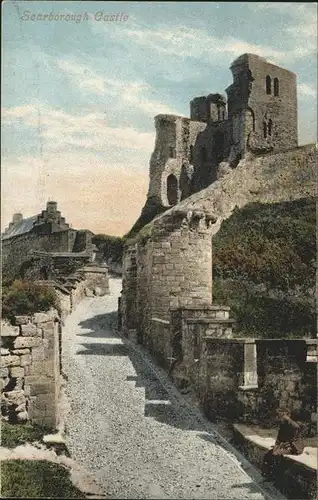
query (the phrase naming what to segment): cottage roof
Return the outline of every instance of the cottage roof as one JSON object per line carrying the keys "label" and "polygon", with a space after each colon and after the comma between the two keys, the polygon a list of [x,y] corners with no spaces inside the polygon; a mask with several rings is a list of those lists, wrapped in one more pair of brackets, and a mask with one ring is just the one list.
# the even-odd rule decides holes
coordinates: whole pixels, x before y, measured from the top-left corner
{"label": "cottage roof", "polygon": [[21,220],[21,221],[16,223],[10,228],[8,228],[2,236],[3,240],[26,233],[30,232],[33,227],[35,222],[36,222],[38,216],[36,215]]}

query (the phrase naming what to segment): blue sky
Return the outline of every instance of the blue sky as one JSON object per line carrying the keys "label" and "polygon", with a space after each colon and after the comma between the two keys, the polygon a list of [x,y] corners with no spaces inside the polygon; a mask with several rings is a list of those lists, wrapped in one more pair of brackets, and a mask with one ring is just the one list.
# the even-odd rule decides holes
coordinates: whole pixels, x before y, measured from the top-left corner
{"label": "blue sky", "polygon": [[[2,83],[3,121],[2,157],[3,161],[2,204],[3,225],[7,225],[14,211],[21,211],[26,216],[39,212],[48,198],[57,200],[61,209],[73,226],[120,235],[127,231],[138,216],[145,200],[148,187],[148,165],[154,142],[154,115],[161,113],[171,113],[189,116],[189,102],[193,97],[213,92],[222,92],[233,81],[229,67],[236,57],[246,52],[255,53],[296,73],[298,77],[299,144],[316,142],[317,118],[317,83],[316,43],[317,4],[308,3],[124,2],[27,2],[11,2],[2,3],[3,25],[3,79]],[[124,13],[126,20],[108,21],[101,17]],[[43,19],[51,13],[59,19]]]}

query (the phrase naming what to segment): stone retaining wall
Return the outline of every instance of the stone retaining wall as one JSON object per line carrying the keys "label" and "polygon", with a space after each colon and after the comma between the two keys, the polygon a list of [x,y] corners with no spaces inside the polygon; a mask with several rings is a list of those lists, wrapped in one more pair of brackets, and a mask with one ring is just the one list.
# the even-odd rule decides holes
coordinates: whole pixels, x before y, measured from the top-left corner
{"label": "stone retaining wall", "polygon": [[274,340],[252,339],[232,339],[204,337],[197,368],[200,375],[196,389],[206,413],[212,421],[222,418],[270,427],[275,425],[276,409],[280,407],[289,409],[297,412],[305,423],[307,436],[315,435],[317,431],[317,339]]}
{"label": "stone retaining wall", "polygon": [[15,321],[16,326],[6,323],[2,323],[1,328],[2,345],[1,350],[1,384],[2,394],[1,401],[2,413],[6,419],[12,422],[22,422],[29,420],[35,423],[45,424],[50,427],[56,427],[58,423],[58,401],[61,381],[60,376],[60,335],[59,320],[57,311],[52,309],[48,312],[42,313],[37,313],[32,316],[16,316]]}
{"label": "stone retaining wall", "polygon": [[1,406],[3,417],[12,422],[24,422],[28,420],[55,428],[59,425],[59,403],[61,383],[61,354],[62,344],[61,339],[62,331],[61,327],[65,319],[85,296],[98,295],[103,295],[109,292],[107,268],[92,267],[88,266],[74,275],[66,277],[63,284],[53,281],[44,282],[54,288],[59,302],[58,311],[53,309],[48,312],[39,312],[31,316],[15,316],[14,326],[4,321],[1,325],[1,364],[0,375],[2,396],[1,401]]}

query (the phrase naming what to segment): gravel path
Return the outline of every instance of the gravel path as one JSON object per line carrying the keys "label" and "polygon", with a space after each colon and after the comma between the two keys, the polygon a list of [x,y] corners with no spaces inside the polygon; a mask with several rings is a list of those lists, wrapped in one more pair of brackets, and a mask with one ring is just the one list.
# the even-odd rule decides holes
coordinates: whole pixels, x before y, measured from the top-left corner
{"label": "gravel path", "polygon": [[253,467],[237,452],[220,437],[213,426],[195,408],[191,408],[170,382],[163,370],[155,366],[142,348],[120,338],[115,332],[117,300],[121,287],[120,279],[110,279],[111,295],[105,297],[85,299],[67,319],[63,334],[63,370],[68,379],[66,388],[71,410],[66,421],[68,436],[68,447],[73,459],[80,463],[97,478],[110,499],[249,499],[254,500],[283,498],[271,486],[256,484],[262,480]]}

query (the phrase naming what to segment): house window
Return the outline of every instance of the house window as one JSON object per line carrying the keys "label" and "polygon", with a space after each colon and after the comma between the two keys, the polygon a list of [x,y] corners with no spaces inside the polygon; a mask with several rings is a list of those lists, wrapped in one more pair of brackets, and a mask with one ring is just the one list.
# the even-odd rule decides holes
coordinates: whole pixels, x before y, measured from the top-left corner
{"label": "house window", "polygon": [[279,96],[279,82],[278,78],[274,78],[274,96]]}
{"label": "house window", "polygon": [[176,148],[171,146],[169,148],[169,156],[172,158],[176,158]]}
{"label": "house window", "polygon": [[271,94],[271,78],[268,74],[266,77],[266,94],[269,95]]}

